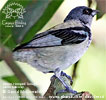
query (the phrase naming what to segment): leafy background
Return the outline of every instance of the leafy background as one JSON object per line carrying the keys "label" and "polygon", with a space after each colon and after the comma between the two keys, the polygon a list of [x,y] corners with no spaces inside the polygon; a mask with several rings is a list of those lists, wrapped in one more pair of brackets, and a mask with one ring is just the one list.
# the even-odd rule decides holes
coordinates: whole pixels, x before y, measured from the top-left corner
{"label": "leafy background", "polygon": [[[85,5],[86,6],[91,6],[92,8],[100,10],[100,12],[95,19],[92,24],[93,42],[86,54],[82,57],[78,65],[77,71],[77,75],[74,80],[73,88],[78,91],[88,91],[94,95],[95,96],[104,96],[104,98],[95,98],[95,100],[106,100],[106,85],[105,87],[106,81],[106,77],[105,79],[106,73],[106,46],[106,42],[105,38],[106,34],[106,28],[105,30],[106,24],[106,1],[104,0],[57,0],[8,0],[7,2],[3,3],[6,0],[0,0],[2,1],[0,5],[1,9],[0,14],[0,43],[5,46],[11,50],[17,46],[18,44],[26,42],[33,38],[33,37],[37,32],[41,32],[46,30],[53,26],[62,22],[70,10],[71,9],[77,6]],[[5,19],[5,14],[2,13],[2,10],[10,3],[14,3],[12,2],[20,3],[25,8],[26,12],[24,15],[24,19],[23,20],[28,24],[24,27],[20,28],[8,28],[2,25],[2,20]],[[50,78],[52,74],[44,74],[29,66],[28,64],[17,62],[20,68],[31,82],[35,84],[41,94],[45,93],[50,83]],[[10,67],[6,65],[5,61],[1,61],[0,64],[0,96],[1,100],[3,96],[3,84],[8,82],[9,83],[16,83],[20,82],[20,78],[19,80],[14,74]],[[73,71],[74,67],[73,66],[64,71],[71,75]],[[27,88],[21,88],[26,90],[27,91],[31,91]],[[22,94],[13,94],[16,95],[24,95]],[[14,18],[10,20],[14,22]],[[25,100],[30,100],[30,98],[25,99],[24,97]],[[7,95],[9,94],[4,94]],[[29,94],[32,95],[34,94]]]}

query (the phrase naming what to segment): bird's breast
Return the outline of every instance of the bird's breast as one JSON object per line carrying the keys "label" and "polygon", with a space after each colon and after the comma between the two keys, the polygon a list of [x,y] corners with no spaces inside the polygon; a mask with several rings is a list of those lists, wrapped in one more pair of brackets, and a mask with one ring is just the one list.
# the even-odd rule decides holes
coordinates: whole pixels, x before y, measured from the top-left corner
{"label": "bird's breast", "polygon": [[[85,41],[79,44],[68,45],[64,48],[66,48],[66,65],[69,66],[77,62],[83,55],[87,50],[91,42],[91,40],[88,40],[88,37]],[[64,67],[63,65],[63,69],[66,69]]]}
{"label": "bird's breast", "polygon": [[44,66],[44,68],[48,68],[50,71],[54,71],[56,68],[60,68],[62,70],[67,68],[71,65],[78,61],[88,48],[90,43],[90,42],[87,38],[85,41],[79,44],[75,44],[69,45],[61,46],[46,48],[40,48],[38,49],[37,58],[39,58],[38,63],[42,66]]}

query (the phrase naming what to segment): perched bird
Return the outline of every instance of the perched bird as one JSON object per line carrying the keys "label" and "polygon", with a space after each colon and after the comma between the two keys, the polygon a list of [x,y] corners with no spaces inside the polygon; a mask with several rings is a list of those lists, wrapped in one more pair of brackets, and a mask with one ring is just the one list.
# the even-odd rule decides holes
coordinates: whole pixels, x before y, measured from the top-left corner
{"label": "perched bird", "polygon": [[[65,74],[62,70],[66,69],[67,68],[71,65],[77,62],[86,51],[88,48],[91,42],[91,29],[90,31],[91,23],[93,18],[97,13],[98,11],[84,6],[80,6],[71,10],[70,12],[65,19],[64,22],[51,28],[48,30],[39,34],[36,34],[34,38],[32,40],[17,47],[13,50],[13,55],[14,59],[18,61],[25,62],[31,65],[40,71],[46,73],[53,72],[58,79],[62,82],[66,89],[62,91],[64,92],[68,91],[69,92],[75,93],[77,92],[69,88],[62,78],[59,76],[64,75],[69,76]],[[71,80],[71,77],[70,78]]]}

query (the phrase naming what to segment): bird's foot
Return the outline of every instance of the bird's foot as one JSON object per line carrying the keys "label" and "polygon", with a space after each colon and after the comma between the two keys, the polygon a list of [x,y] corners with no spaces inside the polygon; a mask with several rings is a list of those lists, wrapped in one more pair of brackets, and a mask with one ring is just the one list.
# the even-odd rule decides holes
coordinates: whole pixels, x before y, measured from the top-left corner
{"label": "bird's foot", "polygon": [[61,76],[65,76],[69,79],[70,79],[72,85],[73,81],[72,79],[71,76],[67,75],[65,72],[61,71]]}
{"label": "bird's foot", "polygon": [[[65,89],[59,91],[55,94],[58,95],[60,93],[68,92],[74,94],[76,94],[78,92],[74,90],[67,86],[66,82],[65,84],[61,79],[59,79],[62,83],[64,85]],[[54,74],[51,78],[52,81],[53,78],[57,78],[56,77]],[[64,77],[66,75],[65,73]],[[62,74],[63,74],[63,73],[62,72]],[[70,79],[70,78],[69,77],[69,79]]]}
{"label": "bird's foot", "polygon": [[63,76],[67,77],[70,81],[71,79],[71,84],[72,82],[72,78],[68,75],[62,71],[58,68],[58,69],[55,70],[55,75],[51,77],[57,77],[63,85],[65,88],[65,89],[59,91],[55,94],[67,92],[74,94],[78,93],[76,92],[78,91],[73,90],[68,82],[67,84],[63,78],[65,78],[61,76]]}
{"label": "bird's foot", "polygon": [[66,88],[65,86],[66,89],[61,90],[56,93],[56,95],[57,95],[61,93],[68,92],[69,93],[76,94],[78,92],[68,87]]}
{"label": "bird's foot", "polygon": [[[60,94],[61,93],[71,93],[75,95],[76,93],[77,95],[77,91],[74,90],[63,81],[60,77],[56,77],[56,75],[54,75],[51,77],[51,81],[53,78],[58,78],[64,86],[66,88],[61,90],[60,89],[57,93],[56,91],[56,95]],[[61,76],[65,76],[69,79],[72,80],[72,78],[65,73],[63,72],[61,72]]]}

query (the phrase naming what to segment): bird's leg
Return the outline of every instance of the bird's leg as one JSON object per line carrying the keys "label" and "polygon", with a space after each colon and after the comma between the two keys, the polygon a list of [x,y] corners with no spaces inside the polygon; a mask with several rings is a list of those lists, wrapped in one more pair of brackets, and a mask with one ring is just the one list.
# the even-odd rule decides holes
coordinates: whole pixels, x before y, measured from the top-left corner
{"label": "bird's leg", "polygon": [[66,74],[65,72],[61,71],[61,76],[65,76],[69,79],[70,79],[72,85],[73,82],[72,77]]}
{"label": "bird's leg", "polygon": [[57,77],[61,82],[64,86],[65,88],[64,90],[60,90],[60,91],[56,93],[59,94],[57,93],[69,92],[75,94],[78,92],[76,91],[75,91],[65,83],[61,76],[65,76],[70,79],[71,79],[72,82],[72,78],[69,76],[65,74],[67,73],[65,73],[58,68],[59,69],[56,69],[54,73],[55,73],[55,77]]}

